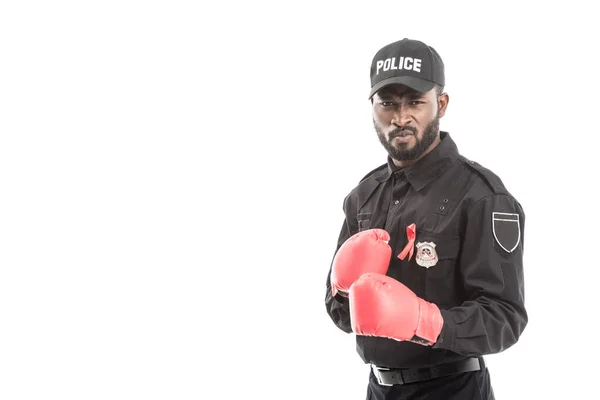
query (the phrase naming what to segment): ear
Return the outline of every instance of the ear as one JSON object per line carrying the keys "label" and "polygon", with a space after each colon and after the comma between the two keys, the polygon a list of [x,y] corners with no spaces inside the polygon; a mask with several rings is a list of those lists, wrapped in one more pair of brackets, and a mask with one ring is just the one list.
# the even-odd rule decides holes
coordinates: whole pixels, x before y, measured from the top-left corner
{"label": "ear", "polygon": [[439,96],[438,103],[438,114],[440,118],[444,116],[446,110],[449,102],[449,96],[447,93],[443,93]]}

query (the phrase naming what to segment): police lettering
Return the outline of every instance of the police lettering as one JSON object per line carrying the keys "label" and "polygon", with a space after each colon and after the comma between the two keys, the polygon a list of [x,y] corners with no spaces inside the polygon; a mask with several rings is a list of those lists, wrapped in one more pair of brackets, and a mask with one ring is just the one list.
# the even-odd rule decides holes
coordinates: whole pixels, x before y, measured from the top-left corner
{"label": "police lettering", "polygon": [[395,57],[384,60],[378,60],[376,64],[377,70],[376,74],[378,74],[383,67],[383,72],[390,70],[412,70],[416,72],[420,72],[421,64],[422,60],[410,57],[400,57],[397,66],[396,63],[396,57]]}

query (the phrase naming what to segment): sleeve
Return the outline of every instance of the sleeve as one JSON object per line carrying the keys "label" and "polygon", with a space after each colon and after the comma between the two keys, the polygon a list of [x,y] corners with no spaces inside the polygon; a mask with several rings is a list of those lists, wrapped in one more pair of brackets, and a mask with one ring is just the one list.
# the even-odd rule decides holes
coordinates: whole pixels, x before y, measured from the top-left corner
{"label": "sleeve", "polygon": [[326,290],[325,303],[328,314],[338,328],[347,333],[352,333],[350,318],[349,303],[348,298],[342,297],[339,293],[334,296],[332,294],[330,278],[331,274],[331,269],[335,255],[344,242],[357,231],[356,213],[351,213],[352,205],[349,195],[344,199],[344,209],[345,219],[338,238],[337,246],[331,261],[326,281]]}
{"label": "sleeve", "polygon": [[467,215],[463,244],[459,260],[461,278],[467,300],[459,306],[441,311],[444,321],[442,331],[434,347],[446,349],[465,356],[479,356],[501,352],[516,343],[528,322],[524,301],[523,257],[525,216],[521,205],[509,195],[494,194],[480,200],[471,207]]}

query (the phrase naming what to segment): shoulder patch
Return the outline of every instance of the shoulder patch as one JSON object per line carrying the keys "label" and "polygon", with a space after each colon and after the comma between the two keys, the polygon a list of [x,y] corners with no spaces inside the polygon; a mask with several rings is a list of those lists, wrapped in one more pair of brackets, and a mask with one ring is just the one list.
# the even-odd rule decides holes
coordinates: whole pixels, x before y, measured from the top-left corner
{"label": "shoulder patch", "polygon": [[495,194],[509,194],[501,179],[494,173],[490,170],[486,168],[474,161],[470,160],[465,157],[461,155],[459,157],[470,169],[478,174],[486,183]]}
{"label": "shoulder patch", "polygon": [[502,249],[508,253],[513,252],[517,247],[520,241],[521,232],[519,214],[514,213],[492,212],[492,229],[495,240]]}

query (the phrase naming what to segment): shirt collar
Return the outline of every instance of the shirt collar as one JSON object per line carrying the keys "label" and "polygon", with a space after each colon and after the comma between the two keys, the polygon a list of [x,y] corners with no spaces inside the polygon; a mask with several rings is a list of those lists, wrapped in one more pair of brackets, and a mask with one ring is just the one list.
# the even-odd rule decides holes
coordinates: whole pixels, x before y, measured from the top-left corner
{"label": "shirt collar", "polygon": [[429,153],[410,166],[400,169],[394,165],[392,160],[388,155],[387,162],[388,166],[386,172],[376,179],[381,182],[388,180],[396,171],[402,171],[410,184],[415,190],[419,191],[432,181],[439,177],[442,173],[454,163],[458,157],[458,149],[448,132],[440,131],[440,143]]}

